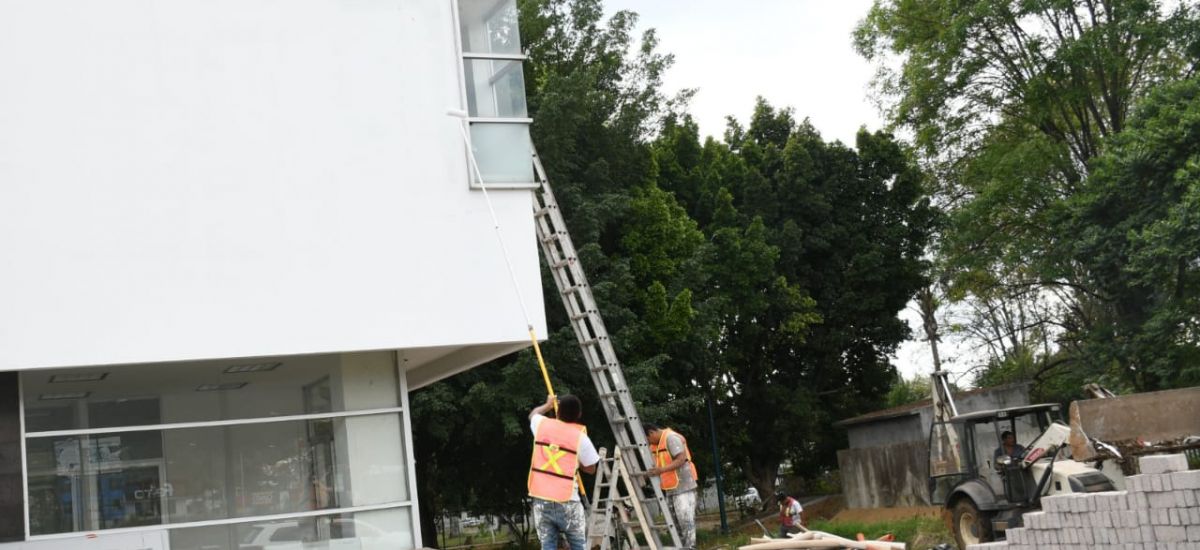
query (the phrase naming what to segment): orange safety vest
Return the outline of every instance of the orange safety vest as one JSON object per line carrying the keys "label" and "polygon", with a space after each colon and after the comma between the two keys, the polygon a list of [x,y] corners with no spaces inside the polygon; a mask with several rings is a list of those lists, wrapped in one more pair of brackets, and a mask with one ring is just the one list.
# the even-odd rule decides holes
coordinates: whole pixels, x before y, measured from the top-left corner
{"label": "orange safety vest", "polygon": [[533,497],[556,502],[568,502],[574,493],[575,476],[578,466],[578,458],[577,453],[587,429],[582,425],[568,423],[547,417],[540,422],[535,436],[530,471],[527,482],[528,494]]}
{"label": "orange safety vest", "polygon": [[[666,427],[660,436],[659,443],[654,449],[656,466],[660,467],[664,467],[672,462],[673,458],[670,454],[667,443],[668,436],[672,434],[677,435],[684,441],[685,452],[687,459],[687,466],[691,471],[692,479],[698,482],[698,477],[686,439],[681,435]],[[660,474],[661,489],[666,490],[672,490],[679,486],[678,470],[672,470]]]}

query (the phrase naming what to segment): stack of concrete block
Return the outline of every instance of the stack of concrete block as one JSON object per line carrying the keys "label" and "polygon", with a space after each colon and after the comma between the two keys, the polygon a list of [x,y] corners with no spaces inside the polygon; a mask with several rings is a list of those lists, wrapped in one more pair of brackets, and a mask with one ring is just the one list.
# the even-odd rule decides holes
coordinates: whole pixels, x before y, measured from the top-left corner
{"label": "stack of concrete block", "polygon": [[1200,470],[1187,471],[1187,461],[1183,454],[1142,457],[1140,461],[1141,474],[1126,478],[1127,491],[1120,491],[1063,495],[1042,498],[1042,511],[1024,514],[1024,527],[1008,529],[1006,541],[968,546],[968,550],[1004,549],[1009,550],[1200,550]]}

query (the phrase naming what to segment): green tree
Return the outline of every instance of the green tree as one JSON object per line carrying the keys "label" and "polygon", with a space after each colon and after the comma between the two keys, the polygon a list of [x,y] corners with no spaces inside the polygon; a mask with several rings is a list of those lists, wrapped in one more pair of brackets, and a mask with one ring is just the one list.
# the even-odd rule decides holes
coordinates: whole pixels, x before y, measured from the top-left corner
{"label": "green tree", "polygon": [[[1015,364],[1032,357],[1030,372],[1043,380],[1066,374],[1062,369],[1092,369],[1116,361],[1118,372],[1134,367],[1125,358],[1096,345],[1116,326],[1135,322],[1073,251],[1071,240],[1083,228],[1073,224],[1072,198],[1083,190],[1096,157],[1128,127],[1132,106],[1156,87],[1195,74],[1200,62],[1200,24],[1194,4],[1139,0],[1076,0],[1019,2],[1011,0],[878,0],[855,34],[856,48],[880,67],[876,88],[894,126],[911,131],[926,163],[938,176],[938,199],[951,214],[939,248],[938,265],[949,282],[951,299],[973,301],[975,332],[1001,331],[983,339],[993,348],[992,365]],[[900,69],[888,69],[897,57]]]}
{"label": "green tree", "polygon": [[917,402],[931,398],[932,386],[930,376],[917,376],[911,379],[899,378],[884,397],[884,404],[886,408],[897,407]]}
{"label": "green tree", "polygon": [[696,288],[697,325],[717,336],[703,347],[713,364],[705,371],[719,411],[722,451],[759,491],[771,492],[780,463],[788,458],[799,473],[811,474],[834,465],[843,437],[827,427],[832,421],[863,412],[885,394],[896,377],[887,357],[909,332],[896,316],[923,281],[921,256],[935,217],[925,195],[924,178],[911,156],[887,134],[860,132],[856,150],[824,141],[807,122],[797,123],[790,109],[777,109],[760,99],[746,128],[731,120],[724,144],[710,138],[701,145],[694,125],[689,119],[668,120],[654,150],[662,188],[675,193],[713,245],[703,271],[705,284]]}
{"label": "green tree", "polygon": [[1200,382],[1200,168],[1200,77],[1156,88],[1137,108],[1127,129],[1111,141],[1106,152],[1095,161],[1091,177],[1071,201],[1070,238],[1068,242],[1073,260],[1083,267],[1086,281],[1111,307],[1101,329],[1089,333],[1088,359],[1116,370],[1116,378],[1140,389],[1189,386]]}

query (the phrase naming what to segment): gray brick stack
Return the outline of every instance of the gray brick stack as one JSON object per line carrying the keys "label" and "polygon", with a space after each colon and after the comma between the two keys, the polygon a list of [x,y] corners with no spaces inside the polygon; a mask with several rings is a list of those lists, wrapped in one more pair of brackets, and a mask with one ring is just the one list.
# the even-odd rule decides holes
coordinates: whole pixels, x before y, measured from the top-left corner
{"label": "gray brick stack", "polygon": [[1091,550],[1200,550],[1200,470],[1188,471],[1186,458],[1181,454],[1142,457],[1139,461],[1142,474],[1126,478],[1127,491],[1064,495],[1042,498],[1042,511],[1024,514],[1025,527],[1007,530],[1007,541],[972,545],[967,550]]}

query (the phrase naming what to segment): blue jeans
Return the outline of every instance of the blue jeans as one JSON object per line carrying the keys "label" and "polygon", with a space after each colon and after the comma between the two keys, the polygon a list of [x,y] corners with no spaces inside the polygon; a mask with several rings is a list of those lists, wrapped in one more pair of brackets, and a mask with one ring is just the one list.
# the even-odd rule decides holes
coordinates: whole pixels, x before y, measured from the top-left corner
{"label": "blue jeans", "polygon": [[585,527],[586,519],[582,503],[578,501],[572,501],[561,503],[533,498],[533,509],[537,531],[542,550],[557,550],[560,533],[564,534],[572,550],[585,550]]}

